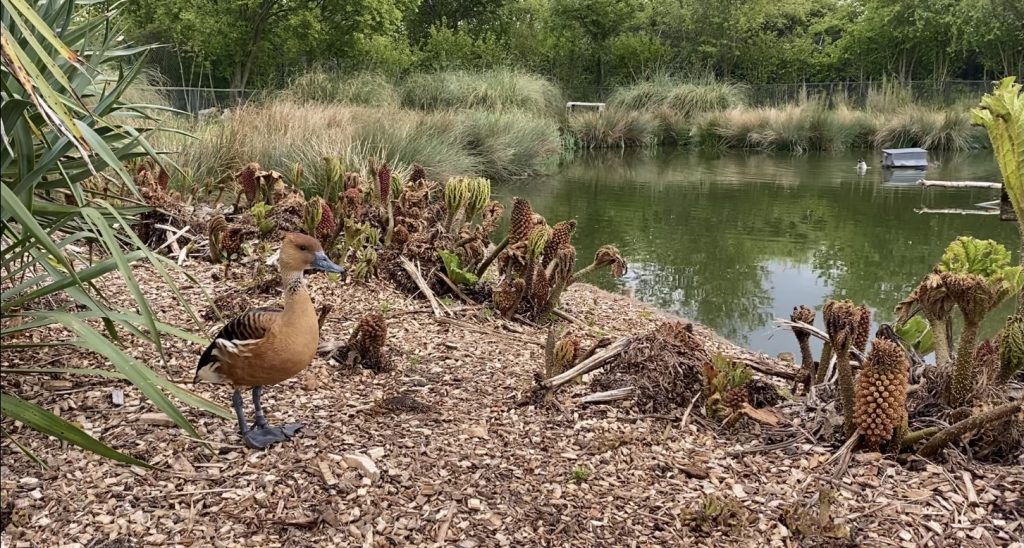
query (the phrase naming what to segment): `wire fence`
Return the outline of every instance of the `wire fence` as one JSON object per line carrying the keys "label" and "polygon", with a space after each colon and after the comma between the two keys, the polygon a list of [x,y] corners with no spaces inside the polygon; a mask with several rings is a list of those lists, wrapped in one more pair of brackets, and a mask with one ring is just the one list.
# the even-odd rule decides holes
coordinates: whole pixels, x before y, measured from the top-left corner
{"label": "wire fence", "polygon": [[856,82],[832,82],[789,84],[761,84],[749,86],[751,102],[756,105],[776,105],[796,102],[805,99],[819,99],[830,105],[841,103],[861,107],[865,106],[872,92],[884,94],[890,89],[916,103],[935,105],[953,105],[964,102],[977,102],[982,95],[992,89],[993,82],[981,80],[945,80],[943,81],[911,81],[897,84],[878,81]]}
{"label": "wire fence", "polygon": [[[749,100],[754,106],[774,106],[792,103],[807,99],[820,100],[831,107],[841,103],[855,107],[864,107],[872,93],[896,95],[909,101],[921,104],[947,106],[965,102],[975,103],[984,93],[991,91],[994,82],[985,80],[897,81],[874,80],[870,81],[844,81],[805,83],[763,84],[749,84],[745,86]],[[573,101],[607,101],[615,90],[616,86],[601,86],[577,90],[570,94]]]}
{"label": "wire fence", "polygon": [[140,90],[158,93],[170,107],[195,115],[213,110],[223,110],[237,107],[262,94],[260,90],[230,88],[209,88],[178,86],[139,86]]}
{"label": "wire fence", "polygon": [[[960,103],[974,103],[985,93],[992,89],[993,82],[984,80],[946,80],[942,81],[913,81],[896,84],[891,81],[831,82],[783,84],[756,84],[747,86],[749,98],[752,104],[759,106],[779,105],[813,99],[823,101],[825,105],[834,106],[840,103],[856,107],[864,107],[872,93],[886,94],[886,90],[916,103],[934,105],[954,105]],[[159,93],[172,107],[194,115],[237,107],[257,97],[263,97],[273,92],[266,90],[172,86],[139,86],[142,89]],[[584,95],[595,95],[605,102],[614,89],[610,86]]]}

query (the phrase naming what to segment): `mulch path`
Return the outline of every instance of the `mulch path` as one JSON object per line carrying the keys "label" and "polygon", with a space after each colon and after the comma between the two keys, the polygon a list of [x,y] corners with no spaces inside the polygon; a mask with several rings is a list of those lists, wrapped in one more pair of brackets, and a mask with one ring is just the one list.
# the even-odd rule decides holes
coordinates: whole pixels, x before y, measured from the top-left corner
{"label": "mulch path", "polygon": [[[544,364],[544,329],[499,321],[484,311],[451,303],[455,316],[479,328],[435,322],[425,302],[409,298],[385,284],[336,283],[315,275],[310,283],[315,302],[334,305],[322,338],[344,342],[361,315],[379,311],[387,317],[393,370],[382,374],[339,366],[320,357],[300,376],[265,391],[265,406],[271,423],[305,422],[299,437],[261,452],[242,448],[233,422],[185,407],[186,414],[213,449],[208,451],[175,427],[140,418],[155,411],[129,383],[96,379],[4,374],[2,388],[47,407],[118,449],[165,469],[158,471],[122,466],[38,435],[4,418],[3,428],[51,465],[40,469],[4,437],[0,485],[4,510],[2,545],[7,546],[482,546],[1020,546],[1024,531],[1024,469],[969,463],[898,462],[878,454],[858,453],[837,480],[826,461],[837,447],[806,438],[766,451],[762,446],[790,435],[792,427],[775,431],[750,421],[731,433],[703,420],[680,421],[642,415],[631,402],[585,406],[577,398],[591,391],[585,383],[571,386],[539,405],[520,405]],[[604,335],[621,336],[650,330],[666,317],[634,300],[579,283],[566,292],[564,309],[581,323],[564,323],[589,343]],[[131,354],[182,385],[190,386],[200,345],[167,339],[164,364],[150,347],[131,348]],[[42,350],[2,350],[2,367],[104,367],[101,359],[67,346]],[[275,294],[243,297],[237,287],[246,278],[240,271],[228,282],[218,280],[223,269],[193,262],[188,268],[206,290],[259,306],[277,301]],[[200,332],[153,272],[141,266],[136,271],[162,320]],[[196,385],[194,391],[227,406],[230,392],[227,387]],[[349,465],[345,456],[359,453],[373,459],[380,477]],[[202,317],[206,301],[200,288],[183,281],[185,294]],[[111,297],[127,305],[129,297],[111,277],[102,281]],[[741,352],[699,325],[695,331],[718,348]],[[50,341],[65,335],[46,328],[23,336]],[[112,389],[124,390],[124,405],[113,405]],[[823,517],[819,512],[826,497],[832,505]]]}

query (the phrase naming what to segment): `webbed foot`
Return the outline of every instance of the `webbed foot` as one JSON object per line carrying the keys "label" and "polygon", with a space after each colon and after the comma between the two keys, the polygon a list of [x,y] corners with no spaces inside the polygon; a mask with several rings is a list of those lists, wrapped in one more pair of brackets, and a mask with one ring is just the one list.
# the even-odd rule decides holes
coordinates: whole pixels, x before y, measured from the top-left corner
{"label": "webbed foot", "polygon": [[252,449],[265,449],[271,445],[291,439],[304,425],[296,423],[297,424],[287,424],[281,427],[256,427],[243,434],[243,440],[246,446]]}

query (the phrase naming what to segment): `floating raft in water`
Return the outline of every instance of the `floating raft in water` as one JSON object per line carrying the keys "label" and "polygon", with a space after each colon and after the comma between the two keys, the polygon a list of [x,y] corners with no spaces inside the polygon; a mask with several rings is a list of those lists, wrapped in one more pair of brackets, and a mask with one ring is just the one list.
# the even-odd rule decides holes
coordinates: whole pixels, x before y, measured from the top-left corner
{"label": "floating raft in water", "polygon": [[882,166],[888,168],[903,168],[926,169],[928,165],[927,149],[919,148],[903,148],[901,149],[883,149]]}

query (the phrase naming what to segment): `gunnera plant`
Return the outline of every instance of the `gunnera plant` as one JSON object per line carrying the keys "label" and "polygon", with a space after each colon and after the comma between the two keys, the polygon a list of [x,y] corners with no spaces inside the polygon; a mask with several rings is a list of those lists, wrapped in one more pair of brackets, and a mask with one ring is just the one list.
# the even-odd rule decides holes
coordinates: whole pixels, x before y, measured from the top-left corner
{"label": "gunnera plant", "polygon": [[1010,267],[1011,256],[1005,247],[991,240],[980,240],[970,237],[960,237],[947,247],[939,267],[941,280],[950,298],[961,311],[964,322],[958,343],[952,378],[947,393],[947,404],[958,407],[967,403],[980,372],[974,360],[978,333],[982,320],[1005,299],[1019,291],[1024,280],[1021,267]]}
{"label": "gunnera plant", "polygon": [[896,438],[894,446],[898,449],[907,419],[906,399],[909,374],[909,362],[903,349],[897,343],[883,339],[875,339],[865,361],[863,370],[857,380],[854,405],[854,423],[864,437],[865,444],[869,449],[876,450],[884,443]]}
{"label": "gunnera plant", "polygon": [[[794,390],[802,383],[808,390],[815,377],[815,367],[810,342],[811,333],[805,329],[798,327],[794,327],[793,332],[797,340],[801,356],[801,369],[795,382]],[[813,325],[815,318],[815,314],[814,310],[802,305],[798,307],[794,307],[791,317],[791,321],[804,323],[809,325]]]}
{"label": "gunnera plant", "polygon": [[855,427],[854,418],[854,385],[852,368],[850,362],[850,349],[854,341],[854,337],[862,310],[850,301],[837,301],[831,300],[824,305],[823,315],[827,333],[831,341],[837,364],[840,401],[844,418],[844,424],[848,434],[852,434]]}
{"label": "gunnera plant", "polygon": [[999,370],[997,376],[997,382],[1005,382],[1013,378],[1016,374],[1024,369],[1024,316],[1018,315],[1012,315],[1008,319],[1000,340],[999,349]]}

